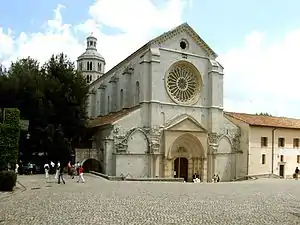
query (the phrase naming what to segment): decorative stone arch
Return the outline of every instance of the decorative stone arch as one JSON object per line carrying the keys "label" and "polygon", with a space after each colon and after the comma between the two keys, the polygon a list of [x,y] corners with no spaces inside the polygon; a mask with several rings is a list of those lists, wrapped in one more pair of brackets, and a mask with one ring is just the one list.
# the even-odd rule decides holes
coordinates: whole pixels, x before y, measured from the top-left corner
{"label": "decorative stone arch", "polygon": [[147,151],[143,153],[149,153],[150,151],[150,147],[151,147],[150,143],[151,143],[150,139],[146,132],[141,128],[138,127],[138,128],[131,129],[126,135],[125,139],[126,139],[127,148],[127,152],[130,153],[129,148],[130,148],[129,144],[131,136],[132,138],[136,133],[140,132],[142,134],[146,141],[146,145]]}
{"label": "decorative stone arch", "polygon": [[103,166],[101,162],[97,159],[93,158],[88,158],[86,159],[85,159],[81,161],[81,165],[83,166],[85,172],[94,171],[98,172],[103,173]]}
{"label": "decorative stone arch", "polygon": [[200,96],[200,90],[203,86],[203,76],[195,66],[193,63],[185,59],[178,60],[173,62],[166,72],[165,77],[165,87],[169,96],[175,103],[182,104],[190,105],[194,104],[199,100]]}
{"label": "decorative stone arch", "polygon": [[217,143],[217,148],[214,155],[214,160],[213,164],[214,170],[214,174],[216,174],[220,177],[221,181],[230,181],[236,178],[236,166],[235,168],[236,163],[235,150],[233,145],[233,141],[229,136],[225,134],[226,135],[221,135]]}
{"label": "decorative stone arch", "polygon": [[[169,159],[173,159],[177,157],[184,156],[188,157],[189,158],[204,158],[205,156],[205,152],[202,144],[199,139],[192,134],[190,133],[186,133],[176,138],[172,145],[170,150],[168,151],[167,158]],[[187,151],[183,151],[182,147],[183,148]],[[182,151],[180,151],[180,147],[181,149]]]}
{"label": "decorative stone arch", "polygon": [[184,133],[175,139],[170,148],[167,154],[166,164],[165,171],[165,176],[170,176],[178,178],[180,177],[185,179],[187,181],[192,181],[194,174],[197,174],[202,181],[206,180],[206,175],[207,171],[206,164],[206,155],[204,147],[199,139],[194,135],[190,133]]}
{"label": "decorative stone arch", "polygon": [[[219,137],[221,138],[218,139],[217,146],[218,148],[217,153],[233,153],[234,148],[233,147],[233,143],[231,139],[225,134]],[[224,140],[228,142],[230,146],[231,150],[230,152],[225,152],[219,151],[220,147],[223,147],[220,145],[223,140],[224,142]]]}

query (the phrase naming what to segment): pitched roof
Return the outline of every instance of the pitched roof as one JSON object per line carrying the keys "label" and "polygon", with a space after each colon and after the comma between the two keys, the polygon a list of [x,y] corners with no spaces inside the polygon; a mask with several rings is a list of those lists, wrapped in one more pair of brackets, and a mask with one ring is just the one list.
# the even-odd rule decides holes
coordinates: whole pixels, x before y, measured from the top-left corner
{"label": "pitched roof", "polygon": [[194,39],[199,45],[203,47],[205,51],[207,51],[208,55],[210,55],[215,58],[218,56],[208,45],[197,33],[194,29],[185,22],[178,26],[154,38],[138,49],[136,51],[120,62],[104,74],[90,84],[91,87],[97,81],[105,79],[105,77],[109,76],[112,72],[118,70],[120,67],[129,62],[138,54],[144,51],[149,48],[152,44],[154,44],[158,43],[158,44],[162,43],[166,40],[169,35],[173,36],[177,35],[179,31],[185,31],[194,38]]}
{"label": "pitched roof", "polygon": [[239,120],[252,126],[260,126],[281,128],[300,129],[300,119],[291,118],[283,117],[279,117],[262,115],[248,114],[244,113],[228,112],[224,112],[224,114],[235,119]]}
{"label": "pitched roof", "polygon": [[118,120],[134,111],[140,107],[138,106],[137,106],[130,108],[121,110],[117,112],[113,112],[108,114],[107,115],[98,117],[94,119],[90,119],[88,125],[89,128],[99,127],[101,126],[110,125]]}

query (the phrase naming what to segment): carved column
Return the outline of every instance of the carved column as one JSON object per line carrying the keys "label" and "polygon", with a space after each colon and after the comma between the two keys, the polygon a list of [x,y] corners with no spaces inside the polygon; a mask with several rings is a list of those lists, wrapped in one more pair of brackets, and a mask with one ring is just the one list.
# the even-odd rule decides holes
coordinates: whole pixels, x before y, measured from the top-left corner
{"label": "carved column", "polygon": [[213,176],[215,172],[215,168],[216,154],[218,148],[218,144],[220,136],[218,133],[210,133],[208,136],[208,171],[209,169],[208,176],[208,180],[211,182]]}
{"label": "carved column", "polygon": [[118,99],[117,100],[118,96],[118,84],[117,86],[118,82],[119,78],[118,78],[114,76],[113,76],[109,82],[112,86],[111,91],[111,110],[112,112],[116,112],[118,109],[117,105]]}
{"label": "carved column", "polygon": [[155,176],[156,177],[160,177],[160,155],[155,155],[155,174],[154,172]]}
{"label": "carved column", "polygon": [[202,164],[200,168],[202,169],[200,169],[201,173],[201,178],[203,182],[209,182],[207,175],[208,175],[207,166],[207,158],[203,158],[205,159],[202,159]]}
{"label": "carved column", "polygon": [[105,103],[106,105],[105,93],[106,85],[101,84],[98,89],[100,98],[100,108],[99,106],[100,110],[99,115],[103,116],[105,113],[105,105],[106,107]]}
{"label": "carved column", "polygon": [[132,80],[132,76],[134,69],[130,67],[126,67],[123,73],[123,74],[125,77],[125,87],[126,87],[124,91],[124,108],[130,108],[132,104]]}

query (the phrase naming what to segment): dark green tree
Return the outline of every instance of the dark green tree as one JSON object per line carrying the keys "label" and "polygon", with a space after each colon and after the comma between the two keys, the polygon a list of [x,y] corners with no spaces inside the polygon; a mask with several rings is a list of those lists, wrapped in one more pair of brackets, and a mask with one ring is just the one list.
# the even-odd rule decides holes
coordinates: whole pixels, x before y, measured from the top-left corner
{"label": "dark green tree", "polygon": [[86,82],[82,75],[76,70],[74,64],[64,53],[58,55],[54,55],[42,66],[35,60],[29,57],[24,59],[19,60],[13,63],[7,72],[0,70],[0,108],[14,107],[19,109],[21,113],[21,118],[26,119],[30,121],[29,126],[31,151],[46,152],[50,159],[65,162],[70,159],[70,151],[75,146],[85,129],[86,118],[86,104],[88,89]]}
{"label": "dark green tree", "polygon": [[69,60],[67,56],[62,53],[54,56],[42,67],[43,76],[45,81],[46,87],[44,92],[45,96],[45,102],[47,102],[47,108],[44,109],[44,115],[48,115],[42,120],[47,122],[53,126],[47,130],[51,130],[54,135],[53,139],[56,143],[60,143],[63,149],[70,149],[70,146],[75,146],[85,129],[86,121],[87,117],[86,112],[86,107],[88,88],[84,77],[75,68],[74,63]]}

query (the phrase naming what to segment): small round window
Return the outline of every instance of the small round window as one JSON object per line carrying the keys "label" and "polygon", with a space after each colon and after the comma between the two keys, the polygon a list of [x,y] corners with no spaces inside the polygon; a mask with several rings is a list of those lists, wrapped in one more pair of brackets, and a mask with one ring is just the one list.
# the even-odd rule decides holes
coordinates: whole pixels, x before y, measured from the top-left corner
{"label": "small round window", "polygon": [[188,44],[185,40],[181,40],[180,43],[180,48],[184,50],[187,49],[188,45]]}

